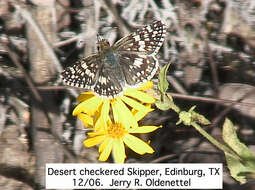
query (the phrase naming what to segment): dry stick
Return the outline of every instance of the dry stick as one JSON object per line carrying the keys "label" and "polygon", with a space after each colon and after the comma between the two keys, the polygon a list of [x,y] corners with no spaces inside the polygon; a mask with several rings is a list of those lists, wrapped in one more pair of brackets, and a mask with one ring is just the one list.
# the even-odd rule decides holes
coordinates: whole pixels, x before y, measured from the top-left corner
{"label": "dry stick", "polygon": [[232,1],[226,1],[226,5],[223,17],[222,25],[221,26],[220,33],[224,34],[227,33],[229,23],[231,23],[231,18],[232,20],[231,10],[233,9],[233,5]]}
{"label": "dry stick", "polygon": [[[38,36],[42,43],[45,47],[49,53],[58,72],[60,72],[62,71],[62,67],[59,62],[53,50],[45,37],[36,23],[31,16],[31,14],[25,9],[15,4],[12,5],[21,13],[21,14],[33,28],[35,32]],[[43,107],[42,99],[39,94],[37,90],[30,77],[28,76],[25,71],[21,64],[18,65],[20,66],[18,66],[24,74],[25,78],[28,83],[28,84],[31,89],[33,94],[41,105],[49,123],[50,124],[52,123],[50,119],[44,106]],[[67,147],[63,146],[61,138],[56,134],[52,130],[52,135],[56,138],[63,149],[66,155],[69,156],[70,159],[75,160],[76,160],[75,155],[71,150],[67,149]],[[78,96],[78,93],[72,89],[68,89],[69,93],[76,97]],[[29,80],[27,80],[27,76],[28,77],[31,79]],[[36,91],[35,93],[34,95],[34,91]],[[22,69],[20,68],[21,66],[22,68]],[[20,62],[15,62],[18,63]]]}
{"label": "dry stick", "polygon": [[[242,100],[232,100],[222,99],[206,97],[202,97],[189,95],[174,93],[168,93],[168,95],[173,97],[176,98],[191,100],[203,102],[215,103],[222,104],[230,104],[241,105],[245,106],[254,107],[255,105],[255,103],[251,103],[239,102]],[[63,86],[40,86],[38,87],[35,88],[41,91],[56,90],[62,90],[67,88],[69,87]],[[75,87],[75,88],[80,89],[82,88]]]}
{"label": "dry stick", "polygon": [[172,88],[173,88],[178,92],[182,94],[183,94],[187,95],[188,93],[176,79],[170,75],[169,75],[167,76],[166,77],[168,82],[171,84]]}
{"label": "dry stick", "polygon": [[218,97],[219,87],[219,82],[218,75],[216,67],[216,64],[213,58],[210,46],[209,45],[208,39],[205,35],[206,50],[208,54],[209,62],[211,69],[212,73],[211,73],[212,75],[213,83],[216,93],[216,97]]}
{"label": "dry stick", "polygon": [[165,160],[167,160],[172,159],[177,157],[177,154],[170,154],[168,155],[162,156],[158,158],[151,161],[151,163],[159,163]]}
{"label": "dry stick", "polygon": [[44,46],[51,57],[52,61],[53,59],[53,64],[54,64],[58,72],[60,73],[63,69],[54,52],[48,41],[41,31],[40,29],[34,20],[29,12],[25,9],[20,7],[20,6],[13,4],[17,10],[21,13],[22,17],[26,19],[26,20],[31,26]]}
{"label": "dry stick", "polygon": [[[32,93],[35,98],[39,103],[42,108],[45,115],[50,125],[51,125],[52,122],[43,103],[42,98],[39,93],[32,80],[18,60],[17,56],[8,46],[3,43],[0,44],[8,51],[9,56],[14,63],[18,68],[19,70],[23,72],[25,80],[27,83],[29,87],[29,89]],[[71,160],[76,161],[75,153],[67,148],[67,147],[62,144],[62,139],[53,131],[51,131],[53,136],[55,137],[61,146],[65,153]]]}
{"label": "dry stick", "polygon": [[[43,34],[40,29],[36,23],[33,19],[31,15],[26,9],[22,8],[19,6],[15,4],[12,5],[21,13],[22,17],[26,19],[26,20],[31,26],[34,31],[38,36],[38,37],[46,49],[49,53],[50,56],[53,61],[53,65],[54,64],[59,74],[63,69],[60,63],[51,46],[46,38]],[[78,95],[78,93],[72,89],[68,89],[69,92],[75,97],[79,96]]]}
{"label": "dry stick", "polygon": [[[234,102],[226,108],[221,112],[220,112],[219,116],[215,118],[212,122],[211,126],[215,126],[220,120],[223,116],[227,114],[234,106],[238,104],[247,97],[251,95],[252,94],[254,94],[255,90],[253,89],[249,91],[236,101]],[[249,106],[253,105],[252,108],[253,106],[254,108],[254,104],[251,103],[249,104],[250,103],[246,103],[250,105],[247,106]]]}
{"label": "dry stick", "polygon": [[174,93],[170,93],[168,94],[176,98],[180,98],[185,99],[199,101],[215,103],[222,104],[231,104],[221,112],[217,118],[213,120],[211,126],[215,126],[220,120],[223,116],[227,114],[233,107],[234,106],[238,104],[249,107],[254,107],[255,105],[254,103],[250,103],[240,102],[244,99],[250,95],[254,93],[255,90],[252,90],[248,92],[243,96],[237,100],[231,100],[219,99],[203,97],[192,96],[188,95],[183,95]]}
{"label": "dry stick", "polygon": [[107,12],[113,17],[115,21],[118,26],[119,32],[120,30],[120,35],[123,37],[129,33],[130,32],[126,27],[122,21],[121,17],[120,17],[116,8],[113,3],[110,2],[108,3],[104,0],[102,2],[101,0],[102,6],[105,10],[106,9]]}
{"label": "dry stick", "polygon": [[[27,82],[28,85],[30,90],[34,96],[37,101],[41,104],[42,104],[42,98],[38,92],[30,76],[28,75],[23,67],[18,60],[18,59],[17,55],[5,44],[6,43],[0,42],[3,47],[8,51],[8,54],[11,59],[13,62],[23,74],[26,82]],[[47,113],[45,107],[43,106],[44,111]]]}
{"label": "dry stick", "polygon": [[168,93],[169,95],[174,97],[176,98],[180,98],[189,100],[193,100],[203,102],[208,102],[222,104],[228,104],[226,103],[234,104],[238,104],[246,106],[253,107],[255,106],[255,103],[251,103],[239,102],[242,100],[236,100],[238,101],[233,100],[219,99],[216,98],[202,97],[187,95],[180,94],[174,93]]}
{"label": "dry stick", "polygon": [[54,43],[53,47],[54,45],[54,49],[55,48],[61,47],[67,45],[76,41],[80,39],[81,39],[82,35],[83,34],[80,34],[75,36],[71,38],[69,38],[69,39]]}
{"label": "dry stick", "polygon": [[[41,93],[44,105],[47,110],[47,114],[51,117],[51,122],[50,124],[45,114],[40,106],[37,101],[31,101],[31,120],[33,147],[35,152],[36,160],[36,164],[35,181],[41,185],[41,186],[45,186],[45,164],[51,162],[62,162],[64,155],[64,151],[60,148],[60,145],[57,141],[52,134],[52,132],[56,132],[60,137],[62,130],[59,114],[58,116],[59,109],[56,102],[56,94],[49,92],[47,93]],[[53,62],[47,50],[34,30],[32,26],[29,22],[26,22],[26,34],[28,42],[28,46],[29,50],[28,52],[30,65],[31,65],[30,74],[36,85],[46,82],[56,75],[57,71],[54,64],[50,63]],[[51,41],[55,41],[56,37],[54,27],[54,5],[53,0],[51,0],[43,5],[38,2],[39,1],[34,1],[37,7],[31,7],[30,12],[29,12],[42,31],[45,35],[46,39]],[[60,149],[60,152],[55,150]]]}
{"label": "dry stick", "polygon": [[[255,103],[250,103],[240,102],[243,98],[240,100],[234,100],[220,99],[216,98],[202,97],[189,95],[174,93],[168,93],[168,95],[173,97],[176,98],[191,100],[203,102],[215,103],[220,104],[228,104],[241,105],[250,107],[254,107],[255,105]],[[65,86],[41,86],[36,88],[41,91],[54,90],[62,90],[68,88]],[[78,86],[77,89],[79,89]],[[251,93],[249,92],[248,92],[249,94]]]}

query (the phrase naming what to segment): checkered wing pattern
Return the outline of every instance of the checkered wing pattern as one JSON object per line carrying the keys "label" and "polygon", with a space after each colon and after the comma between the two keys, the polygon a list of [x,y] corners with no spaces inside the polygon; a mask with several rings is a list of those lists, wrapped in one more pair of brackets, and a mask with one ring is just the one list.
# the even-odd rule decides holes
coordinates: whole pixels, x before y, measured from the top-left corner
{"label": "checkered wing pattern", "polygon": [[[103,65],[101,62],[102,67],[100,69],[98,79],[95,83],[93,88],[94,92],[100,96],[107,98],[113,98],[122,93],[123,89],[124,85],[125,87],[125,82],[123,73],[122,68],[114,61],[118,61],[116,60],[112,60],[108,58],[108,59],[104,60],[107,61],[106,63],[103,60]],[[107,63],[108,62],[110,62],[112,63]]]}
{"label": "checkered wing pattern", "polygon": [[135,87],[151,79],[155,74],[158,68],[158,62],[156,55],[163,43],[166,31],[165,25],[160,21],[156,21],[149,25],[136,31],[121,39],[111,47],[107,40],[103,39],[98,42],[99,53],[87,57],[78,62],[74,66],[66,68],[62,73],[62,77],[65,84],[75,87],[84,88],[88,90],[93,90],[97,95],[108,98],[113,98],[121,94],[126,87]]}
{"label": "checkered wing pattern", "polygon": [[92,55],[82,59],[82,60],[77,62],[71,67],[66,68],[61,74],[63,79],[63,82],[67,85],[80,88],[84,88],[88,90],[93,90],[93,87],[98,78],[99,72],[101,69],[100,59],[99,55],[95,54],[93,55]]}
{"label": "checkered wing pattern", "polygon": [[136,87],[145,82],[151,79],[155,74],[158,68],[159,63],[158,62],[157,58],[154,57],[156,56],[151,56],[135,54],[131,54],[125,53],[127,54],[121,54],[120,59],[120,64],[123,69],[123,73],[127,84],[132,87]]}
{"label": "checkered wing pattern", "polygon": [[164,38],[166,34],[166,26],[160,21],[156,21],[149,25],[148,25],[136,31],[121,39],[113,45],[113,48],[120,52],[129,52],[150,55],[156,55],[161,47],[164,40]]}
{"label": "checkered wing pattern", "polygon": [[157,58],[155,57],[163,43],[166,33],[166,26],[160,21],[156,21],[149,25],[143,28],[136,31],[121,39],[113,45],[113,49],[115,49],[120,55],[120,59],[119,63],[124,69],[123,71],[127,81],[127,84],[131,86],[136,86],[151,79],[155,74],[158,68],[159,63]]}

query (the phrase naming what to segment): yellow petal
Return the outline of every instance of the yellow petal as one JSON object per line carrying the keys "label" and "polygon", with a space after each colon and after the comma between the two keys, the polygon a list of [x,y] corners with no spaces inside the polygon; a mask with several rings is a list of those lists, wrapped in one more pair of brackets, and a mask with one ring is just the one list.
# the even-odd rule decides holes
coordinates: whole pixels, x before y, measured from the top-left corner
{"label": "yellow petal", "polygon": [[77,101],[80,102],[85,101],[90,98],[94,96],[95,96],[93,92],[89,91],[91,92],[84,92],[80,94],[77,98]]}
{"label": "yellow petal", "polygon": [[[132,109],[132,113],[134,116],[137,122],[138,121],[139,121],[143,119],[148,113],[144,112],[141,112],[133,108]],[[149,112],[153,111],[154,109],[151,108],[151,104],[145,104],[145,105],[149,110],[150,108]]]}
{"label": "yellow petal", "polygon": [[153,153],[154,151],[149,145],[140,139],[132,135],[128,134],[127,133],[123,139],[124,143],[131,149],[135,152],[141,155],[145,154],[146,153]]}
{"label": "yellow petal", "polygon": [[99,131],[104,130],[104,122],[102,118],[103,117],[99,117],[99,119],[98,117],[95,123],[95,127],[94,127],[96,131]]}
{"label": "yellow petal", "polygon": [[116,98],[115,100],[111,102],[112,108],[113,118],[115,123],[120,123],[121,117],[120,119],[120,115],[118,109],[120,109],[118,105],[118,102],[116,102]]}
{"label": "yellow petal", "polygon": [[101,131],[101,130],[105,131],[107,130],[107,126],[110,120],[111,120],[109,115],[107,115],[105,116],[105,120],[104,120],[102,115],[100,115],[100,118],[99,116],[95,123],[95,128],[93,128],[97,131]]}
{"label": "yellow petal", "polygon": [[153,82],[152,81],[148,81],[148,82],[142,84],[138,89],[139,90],[145,90],[153,87]]}
{"label": "yellow petal", "polygon": [[126,91],[125,91],[124,95],[127,96],[134,98],[144,103],[151,103],[149,104],[155,103],[155,99],[150,95],[144,92],[136,90],[128,90]]}
{"label": "yellow petal", "polygon": [[[137,122],[138,121],[139,121],[145,117],[148,113],[135,110],[135,111],[132,112]],[[154,110],[155,109],[150,109],[150,112]]]}
{"label": "yellow petal", "polygon": [[116,98],[116,100],[112,102],[112,106],[113,114],[115,122],[116,123],[121,123],[127,128],[134,127],[138,127],[137,121],[135,119],[132,113],[131,112],[123,102],[118,98]]}
{"label": "yellow petal", "polygon": [[[96,116],[95,116],[97,120],[95,122],[95,128],[93,128],[97,131],[104,130],[107,128],[107,122],[109,119],[110,102],[109,100],[104,100],[102,106],[100,114],[99,114]],[[99,109],[100,111],[100,108]]]}
{"label": "yellow petal", "polygon": [[107,116],[109,115],[110,105],[110,101],[108,100],[104,100],[101,113],[103,121],[106,123],[108,118]]}
{"label": "yellow petal", "polygon": [[77,105],[73,111],[73,116],[75,116],[82,112],[89,114],[87,115],[92,115],[97,111],[98,107],[102,104],[103,100],[102,98],[97,98],[99,97],[95,96],[91,98],[85,101],[84,101]]}
{"label": "yellow petal", "polygon": [[106,134],[106,132],[104,131],[97,131],[95,132],[89,132],[87,133],[88,137],[93,137],[98,136],[102,135],[101,136]]}
{"label": "yellow petal", "polygon": [[79,113],[77,117],[82,121],[84,126],[89,127],[93,126],[94,122],[93,124],[93,118],[90,116],[86,114],[82,113]]}
{"label": "yellow petal", "polygon": [[124,144],[122,140],[114,140],[113,145],[113,154],[114,162],[117,163],[124,163],[126,157],[125,153],[125,149]]}
{"label": "yellow petal", "polygon": [[83,142],[84,146],[89,147],[95,146],[96,145],[102,142],[105,138],[105,136],[97,136],[95,137],[89,138],[84,141]]}
{"label": "yellow petal", "polygon": [[129,130],[130,133],[149,133],[158,129],[159,128],[163,127],[162,126],[156,127],[158,126],[142,126],[132,129]]}
{"label": "yellow petal", "polygon": [[107,137],[109,136],[105,136],[105,139],[104,140],[99,147],[99,153],[100,153],[109,145],[107,144],[112,144],[113,140],[114,139]]}
{"label": "yellow petal", "polygon": [[[104,146],[104,148],[101,148],[102,151],[101,152],[99,158],[100,161],[106,161],[108,158],[112,150],[113,145],[113,141],[112,139],[110,140],[106,143],[105,144],[103,143],[99,146]],[[98,148],[100,149],[100,147]]]}
{"label": "yellow petal", "polygon": [[124,96],[122,96],[121,99],[122,100],[127,104],[133,108],[139,111],[144,113],[145,114],[149,113],[151,110],[151,109],[136,101],[128,97]]}

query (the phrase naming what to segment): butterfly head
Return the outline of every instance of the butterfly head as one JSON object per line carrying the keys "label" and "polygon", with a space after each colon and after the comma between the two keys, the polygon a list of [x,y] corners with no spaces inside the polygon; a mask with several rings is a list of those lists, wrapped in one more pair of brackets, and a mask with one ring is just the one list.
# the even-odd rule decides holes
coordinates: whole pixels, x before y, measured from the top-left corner
{"label": "butterfly head", "polygon": [[105,50],[110,48],[110,44],[108,40],[104,39],[98,35],[97,36],[97,41],[98,39],[97,46],[98,52],[101,52]]}

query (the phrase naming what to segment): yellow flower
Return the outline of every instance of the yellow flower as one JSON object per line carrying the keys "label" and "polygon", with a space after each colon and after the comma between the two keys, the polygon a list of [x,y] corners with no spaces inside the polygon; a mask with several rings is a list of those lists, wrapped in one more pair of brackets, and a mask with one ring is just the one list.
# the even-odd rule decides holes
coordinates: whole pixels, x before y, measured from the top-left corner
{"label": "yellow flower", "polygon": [[[85,92],[79,95],[78,100],[80,102],[73,111],[73,115],[78,117],[83,123],[87,127],[92,127],[96,130],[101,130],[102,126],[109,120],[110,110],[116,114],[114,115],[118,115],[119,119],[124,126],[128,128],[129,127],[138,127],[137,121],[141,120],[144,116],[153,110],[150,107],[151,104],[155,102],[155,99],[143,91],[149,88],[152,88],[153,84],[154,83],[150,82],[150,81],[142,85],[138,89],[130,88],[125,90],[122,96],[117,97],[112,99],[107,99],[94,95],[93,92]],[[132,108],[131,110],[128,108]]]}
{"label": "yellow flower", "polygon": [[[87,147],[91,147],[100,144],[99,149],[100,154],[99,159],[101,161],[106,161],[112,151],[115,163],[124,163],[126,156],[124,143],[131,149],[135,152],[141,155],[148,153],[153,153],[154,151],[149,145],[140,139],[130,134],[133,133],[148,133],[160,128],[155,126],[142,126],[134,128],[127,128],[118,122],[112,123],[110,119],[107,124],[108,125],[103,128],[107,130],[105,130],[88,133],[89,138],[84,141],[84,145]],[[115,116],[114,119],[118,119]]]}
{"label": "yellow flower", "polygon": [[121,96],[112,99],[108,99],[96,96],[91,92],[82,93],[78,98],[79,103],[73,111],[73,115],[78,117],[86,127],[92,128],[93,132],[88,133],[88,138],[84,142],[84,146],[91,147],[100,144],[99,149],[100,154],[99,159],[101,161],[106,161],[111,153],[112,152],[115,163],[124,163],[126,157],[125,150],[125,145],[140,155],[147,153],[153,153],[154,151],[148,144],[131,134],[134,133],[148,133],[160,128],[155,126],[138,126],[138,121],[142,119],[146,115],[153,110],[151,106],[155,101],[155,99],[144,91],[149,88],[152,88],[153,84],[152,82],[147,82],[136,89],[132,88],[126,89]]}

